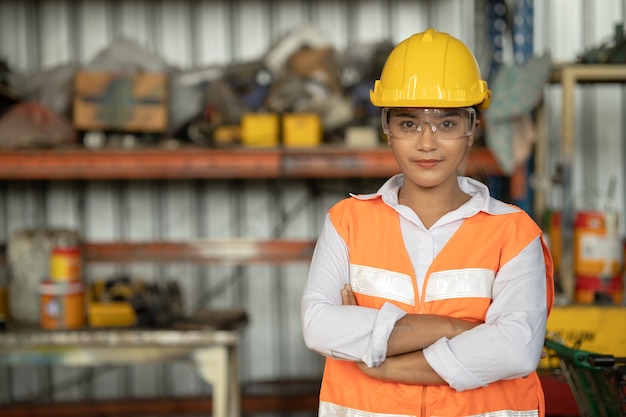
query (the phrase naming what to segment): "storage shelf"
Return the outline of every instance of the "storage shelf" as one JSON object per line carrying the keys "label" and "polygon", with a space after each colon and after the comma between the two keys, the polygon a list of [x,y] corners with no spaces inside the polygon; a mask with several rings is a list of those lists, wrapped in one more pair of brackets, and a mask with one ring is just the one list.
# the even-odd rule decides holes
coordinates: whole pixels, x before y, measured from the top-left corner
{"label": "storage shelf", "polygon": [[[576,90],[578,85],[589,84],[605,84],[609,83],[622,85],[626,83],[626,64],[581,64],[557,64],[553,71],[550,81],[560,85],[562,90],[561,103],[561,131],[559,156],[561,183],[561,201],[564,202],[561,208],[561,237],[559,281],[563,291],[566,303],[574,302],[576,279],[574,268],[573,226],[574,222],[573,191],[573,181],[572,168],[575,155],[576,123]],[[542,177],[547,153],[547,123],[543,121],[540,145],[537,152],[536,158],[538,165],[537,173]],[[538,195],[535,206],[538,213],[543,213],[545,209],[545,196]]]}
{"label": "storage shelf", "polygon": [[551,83],[562,83],[563,80],[570,77],[578,83],[606,83],[623,82],[626,78],[626,65],[622,64],[556,64],[553,69],[550,80]]}
{"label": "storage shelf", "polygon": [[[93,151],[81,148],[46,150],[22,150],[0,151],[0,180],[56,180],[205,179],[264,179],[287,178],[339,178],[359,177],[384,178],[400,172],[390,148],[354,149],[342,147],[325,146],[317,148],[264,148],[208,149],[204,148],[156,149],[108,149]],[[468,174],[501,175],[501,171],[494,157],[488,149],[478,148],[473,150],[468,162]]]}
{"label": "storage shelf", "polygon": [[[309,262],[312,256],[315,244],[315,240],[273,239],[256,239],[233,238],[229,239],[197,239],[185,241],[125,241],[103,242],[82,242],[81,249],[84,262],[88,264],[109,263],[119,264],[152,263],[162,264],[182,262],[219,265],[281,264]],[[0,245],[0,267],[7,267],[7,262],[5,245]]]}
{"label": "storage shelf", "polygon": [[88,242],[83,245],[84,261],[90,263],[116,263],[120,264],[137,263],[159,263],[186,262],[208,264],[276,264],[309,262],[313,252],[315,242],[310,240],[284,240],[278,239],[266,240],[244,239],[224,239],[220,240],[192,240],[181,242],[160,241],[142,242]]}

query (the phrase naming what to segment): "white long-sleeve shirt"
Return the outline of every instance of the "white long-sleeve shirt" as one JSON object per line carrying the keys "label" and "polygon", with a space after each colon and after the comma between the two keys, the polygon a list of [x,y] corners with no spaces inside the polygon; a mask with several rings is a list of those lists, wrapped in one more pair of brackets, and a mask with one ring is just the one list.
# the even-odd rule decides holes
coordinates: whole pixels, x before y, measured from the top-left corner
{"label": "white long-sleeve shirt", "polygon": [[[546,271],[541,241],[539,236],[498,271],[492,289],[492,303],[487,313],[485,323],[450,339],[442,338],[424,350],[425,358],[433,369],[453,388],[459,391],[485,386],[494,381],[524,376],[537,367],[544,340],[547,311],[546,300]],[[405,311],[390,303],[385,303],[381,310],[356,306],[342,306],[340,291],[344,285],[350,283],[348,248],[327,216],[316,246],[302,299],[302,311],[303,335],[307,346],[325,356],[340,359],[365,362],[369,366],[377,366],[386,359],[387,341],[396,321],[406,315]],[[459,183],[463,191],[471,196],[470,200],[457,209],[448,213],[427,229],[413,210],[398,203],[397,195],[404,176],[400,174],[389,179],[375,194],[356,196],[365,200],[379,194],[384,202],[396,210],[400,218],[401,232],[414,269],[419,291],[421,294],[426,272],[433,260],[465,219],[481,211],[494,215],[508,213],[517,209],[492,198],[487,187],[481,183],[466,177],[459,177]]]}

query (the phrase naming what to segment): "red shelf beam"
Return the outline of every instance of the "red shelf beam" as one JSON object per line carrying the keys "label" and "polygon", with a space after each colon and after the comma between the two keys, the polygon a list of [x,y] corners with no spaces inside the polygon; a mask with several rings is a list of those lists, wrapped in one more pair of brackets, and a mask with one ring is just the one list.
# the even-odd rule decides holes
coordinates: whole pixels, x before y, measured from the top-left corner
{"label": "red shelf beam", "polygon": [[[274,148],[270,149],[214,149],[184,148],[171,150],[155,149],[109,149],[93,151],[83,149],[0,151],[0,180],[113,180],[150,179],[264,179],[287,178],[342,178],[357,177],[386,178],[400,171],[389,148],[384,147],[371,149],[353,149],[334,147],[295,149]],[[488,149],[475,149],[468,160],[468,174],[501,175],[497,162]]]}
{"label": "red shelf beam", "polygon": [[98,243],[88,242],[83,245],[82,251],[86,263],[161,263],[184,262],[212,264],[249,264],[260,263],[279,264],[310,261],[315,243],[309,240],[278,240],[226,239],[222,240],[195,240],[180,242],[157,241],[153,242],[124,242]]}

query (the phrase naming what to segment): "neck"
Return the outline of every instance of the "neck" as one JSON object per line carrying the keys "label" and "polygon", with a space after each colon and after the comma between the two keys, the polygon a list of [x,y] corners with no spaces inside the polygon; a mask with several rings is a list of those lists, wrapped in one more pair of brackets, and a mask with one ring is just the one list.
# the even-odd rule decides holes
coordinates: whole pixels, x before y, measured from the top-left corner
{"label": "neck", "polygon": [[470,196],[461,190],[457,182],[445,187],[423,188],[410,183],[405,182],[401,187],[398,194],[398,200],[400,204],[410,207],[420,218],[426,227],[428,228],[447,213],[456,209],[469,200]]}

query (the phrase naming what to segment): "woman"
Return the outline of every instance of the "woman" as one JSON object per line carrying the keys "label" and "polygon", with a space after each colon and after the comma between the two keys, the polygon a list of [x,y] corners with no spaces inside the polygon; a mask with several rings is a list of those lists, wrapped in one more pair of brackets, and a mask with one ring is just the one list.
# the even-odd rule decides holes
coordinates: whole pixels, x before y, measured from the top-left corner
{"label": "woman", "polygon": [[552,261],[537,224],[521,209],[491,198],[487,186],[462,175],[478,121],[477,111],[488,107],[491,94],[470,50],[462,42],[448,34],[429,29],[398,44],[390,54],[371,95],[372,104],[381,108],[382,127],[402,173],[391,178],[375,194],[350,196],[330,209],[316,247],[302,298],[303,336],[308,347],[327,357],[320,395],[319,416],[477,416],[510,417],[544,416],[544,396],[535,370],[541,356],[547,316],[553,301]]}

